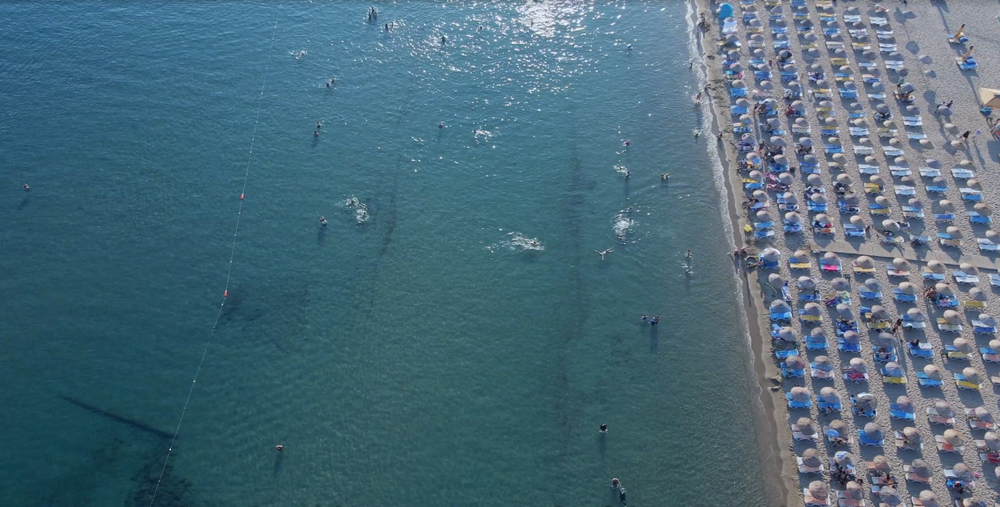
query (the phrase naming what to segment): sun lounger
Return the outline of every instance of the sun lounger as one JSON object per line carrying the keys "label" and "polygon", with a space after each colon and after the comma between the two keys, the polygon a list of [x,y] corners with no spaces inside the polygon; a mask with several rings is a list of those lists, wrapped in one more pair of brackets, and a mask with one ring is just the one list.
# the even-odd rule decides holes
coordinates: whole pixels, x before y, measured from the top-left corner
{"label": "sun lounger", "polygon": [[1000,274],[989,274],[988,276],[991,286],[998,287],[1000,287]]}
{"label": "sun lounger", "polygon": [[982,200],[982,192],[969,188],[960,188],[960,192],[963,200],[968,201],[977,202]]}
{"label": "sun lounger", "polygon": [[974,275],[970,275],[960,270],[953,270],[952,273],[956,280],[960,284],[977,284],[980,282],[980,278]]}
{"label": "sun lounger", "polygon": [[898,289],[893,289],[893,299],[898,302],[916,303],[917,299],[915,294],[907,294]]}
{"label": "sun lounger", "polygon": [[805,369],[799,369],[795,370],[788,368],[783,362],[780,366],[782,376],[785,378],[800,378],[804,377],[805,373]]}
{"label": "sun lounger", "polygon": [[975,225],[986,225],[991,223],[991,217],[979,214],[978,212],[972,211],[968,211],[969,218],[971,223]]}
{"label": "sun lounger", "polygon": [[943,233],[938,233],[939,239],[939,243],[943,246],[957,248],[961,248],[961,240],[955,239],[948,237],[941,237]]}
{"label": "sun lounger", "polygon": [[[879,167],[867,164],[859,164],[859,171],[861,174],[872,175],[879,173]],[[870,182],[866,182],[864,185],[865,192],[871,194],[878,194],[884,190],[880,185]]]}
{"label": "sun lounger", "polygon": [[869,146],[854,146],[853,149],[855,155],[870,155],[874,154],[874,149]]}
{"label": "sun lounger", "polygon": [[925,190],[929,193],[943,193],[947,191],[947,186],[937,185],[926,185]]}
{"label": "sun lounger", "polygon": [[804,402],[793,401],[791,393],[786,393],[788,408],[803,409],[812,407],[813,403],[811,399]]}
{"label": "sun lounger", "polygon": [[910,277],[910,270],[903,270],[896,268],[893,264],[889,263],[890,264],[886,264],[886,270],[889,277]]}
{"label": "sun lounger", "polygon": [[840,337],[837,341],[838,341],[838,350],[842,352],[855,353],[860,353],[861,349],[860,344],[847,342],[844,338]]}
{"label": "sun lounger", "polygon": [[916,372],[916,376],[921,387],[941,387],[944,383],[940,380],[936,380],[931,378],[925,373],[921,371]]}
{"label": "sun lounger", "polygon": [[994,429],[995,425],[994,421],[986,421],[979,419],[976,415],[975,409],[971,408],[966,408],[964,412],[967,418],[967,423],[972,430],[980,430],[989,431]]}
{"label": "sun lounger", "polygon": [[970,359],[968,354],[960,351],[953,345],[946,345],[943,347],[945,355],[948,359],[955,360],[963,360],[967,361]]}
{"label": "sun lounger", "polygon": [[919,345],[915,346],[911,344],[907,343],[907,348],[909,352],[912,356],[927,359],[933,359],[933,347],[930,343],[924,342],[920,342]]}
{"label": "sun lounger", "polygon": [[985,304],[983,301],[969,300],[963,300],[962,305],[968,310],[974,309],[975,310],[985,310]]}
{"label": "sun lounger", "polygon": [[[912,175],[912,171],[908,167],[895,166],[889,166],[890,173],[895,177],[899,177],[908,176]],[[890,150],[885,150],[887,155],[891,157],[898,156],[890,152]],[[914,187],[907,187],[906,188],[911,189]],[[897,188],[901,186],[903,185],[897,185]]]}
{"label": "sun lounger", "polygon": [[888,26],[888,22],[887,18],[880,16],[872,16],[869,18],[872,26]]}
{"label": "sun lounger", "polygon": [[929,423],[932,424],[946,425],[953,426],[955,423],[955,419],[952,415],[947,417],[939,415],[935,407],[926,408],[926,412],[928,416]]}
{"label": "sun lounger", "polygon": [[919,321],[908,320],[904,318],[902,324],[903,328],[908,329],[926,329],[926,321]]}
{"label": "sun lounger", "polygon": [[939,452],[950,452],[957,453],[961,454],[964,450],[964,446],[955,446],[951,444],[947,443],[942,435],[936,435],[935,438],[936,445]]}
{"label": "sun lounger", "polygon": [[838,144],[824,144],[824,150],[826,154],[830,154],[843,153],[843,146]]}
{"label": "sun lounger", "polygon": [[969,382],[963,374],[958,373],[954,373],[954,377],[956,382],[956,386],[960,389],[969,390],[979,391],[982,384],[976,384]]}
{"label": "sun lounger", "polygon": [[804,310],[800,310],[800,321],[808,323],[818,323],[822,322],[822,316],[810,315],[804,314]]}
{"label": "sun lounger", "polygon": [[945,332],[953,332],[960,333],[964,327],[960,324],[950,324],[943,318],[937,318],[936,322],[940,331]]}
{"label": "sun lounger", "polygon": [[837,67],[849,65],[849,63],[850,63],[848,59],[844,57],[833,57],[835,58],[831,58],[831,64]]}
{"label": "sun lounger", "polygon": [[925,215],[921,208],[917,208],[910,206],[902,206],[902,209],[904,218],[913,219],[923,219]]}
{"label": "sun lounger", "polygon": [[865,137],[869,135],[869,129],[864,127],[850,127],[850,132],[851,136],[858,137]]}
{"label": "sun lounger", "polygon": [[993,252],[1000,251],[1000,245],[997,244],[986,238],[977,238],[977,243],[980,251],[985,252]]}
{"label": "sun lounger", "polygon": [[887,96],[883,93],[880,93],[876,94],[869,94],[868,96],[871,100],[876,101],[884,101],[886,97]]}
{"label": "sun lounger", "polygon": [[860,295],[861,299],[866,300],[882,300],[882,291],[877,291],[873,292],[865,289],[860,289]]}
{"label": "sun lounger", "polygon": [[884,438],[874,439],[867,436],[864,430],[860,429],[858,430],[859,442],[862,446],[875,446],[880,447],[884,445]]}
{"label": "sun lounger", "polygon": [[939,169],[932,168],[928,167],[920,167],[919,172],[920,176],[926,178],[932,178],[937,177],[942,175]]}
{"label": "sun lounger", "polygon": [[951,172],[954,178],[959,179],[970,179],[975,177],[975,173],[971,170],[967,169],[952,168]]}
{"label": "sun lounger", "polygon": [[927,280],[938,281],[942,281],[945,279],[945,275],[941,273],[936,273],[925,268],[921,273],[923,279]]}
{"label": "sun lounger", "polygon": [[911,186],[901,185],[896,185],[894,188],[895,194],[901,196],[912,196],[916,195],[915,188]]}
{"label": "sun lounger", "polygon": [[923,126],[922,118],[919,116],[903,116],[904,125],[910,127]]}
{"label": "sun lounger", "polygon": [[955,213],[943,213],[941,214],[935,214],[935,220],[939,222],[952,222],[955,218]]}
{"label": "sun lounger", "polygon": [[844,370],[843,377],[846,382],[866,382],[869,380],[869,376],[867,372],[863,373],[853,371],[849,369]]}
{"label": "sun lounger", "polygon": [[890,417],[894,419],[908,420],[910,421],[915,420],[915,414],[906,412],[900,409],[896,403],[890,403]]}
{"label": "sun lounger", "polygon": [[1000,464],[1000,453],[992,452],[982,453],[979,454],[980,458],[983,463],[996,464]]}
{"label": "sun lounger", "polygon": [[961,70],[975,70],[978,66],[978,65],[974,58],[970,56],[963,60],[961,57],[956,57],[955,59],[958,66]]}
{"label": "sun lounger", "polygon": [[974,334],[996,334],[996,326],[985,323],[979,320],[972,320]]}
{"label": "sun lounger", "polygon": [[896,71],[900,71],[904,69],[904,63],[901,61],[886,61],[885,66],[890,70]]}

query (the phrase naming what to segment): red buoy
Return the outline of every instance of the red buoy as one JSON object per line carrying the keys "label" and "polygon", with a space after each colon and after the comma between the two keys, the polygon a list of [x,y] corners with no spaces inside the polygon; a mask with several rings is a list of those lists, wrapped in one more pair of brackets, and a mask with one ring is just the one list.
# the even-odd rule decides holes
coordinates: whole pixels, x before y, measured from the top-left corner
{"label": "red buoy", "polygon": [[241,193],[241,200],[244,200],[244,195],[245,194]]}
{"label": "red buoy", "polygon": [[224,290],[224,298],[227,298],[228,296],[228,290],[226,290],[228,289]]}

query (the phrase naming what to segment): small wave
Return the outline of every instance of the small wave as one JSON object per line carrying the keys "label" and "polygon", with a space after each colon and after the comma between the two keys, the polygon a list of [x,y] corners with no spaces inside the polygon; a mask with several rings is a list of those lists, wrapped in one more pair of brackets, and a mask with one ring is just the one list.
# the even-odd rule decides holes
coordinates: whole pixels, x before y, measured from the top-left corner
{"label": "small wave", "polygon": [[294,51],[290,51],[289,54],[295,58],[296,60],[300,59],[304,57],[308,54],[307,50],[303,49],[299,49],[301,50]]}
{"label": "small wave", "polygon": [[627,239],[629,234],[633,231],[633,227],[635,223],[628,215],[627,213],[621,213],[616,215],[613,222],[613,232],[620,242],[625,242]]}
{"label": "small wave", "polygon": [[362,224],[368,221],[370,217],[366,204],[361,202],[357,197],[353,196],[345,200],[344,206],[349,209],[354,208],[355,219],[358,224]]}

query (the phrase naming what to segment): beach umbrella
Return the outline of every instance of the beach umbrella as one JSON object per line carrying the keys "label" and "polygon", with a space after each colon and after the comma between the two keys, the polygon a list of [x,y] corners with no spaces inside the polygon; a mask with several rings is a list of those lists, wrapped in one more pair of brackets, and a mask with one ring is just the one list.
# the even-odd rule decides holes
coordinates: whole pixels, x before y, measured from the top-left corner
{"label": "beach umbrella", "polygon": [[748,177],[749,178],[759,182],[763,180],[763,174],[759,171],[755,170],[749,172]]}
{"label": "beach umbrella", "polygon": [[817,36],[813,33],[806,33],[802,38],[808,42],[816,41],[817,40]]}
{"label": "beach umbrella", "polygon": [[[814,341],[826,341],[826,333],[821,326],[813,329],[810,333],[810,335]],[[820,357],[827,357],[825,356],[817,356]]]}
{"label": "beach umbrella", "polygon": [[988,431],[984,436],[984,442],[987,448],[994,451],[1000,450],[1000,438],[994,431]]}
{"label": "beach umbrella", "polygon": [[961,322],[961,319],[959,313],[953,310],[948,310],[944,312],[943,317],[949,324],[957,324]]}
{"label": "beach umbrella", "polygon": [[[818,451],[814,448],[808,448],[804,450],[801,457],[803,465],[808,467],[815,468],[821,466],[821,461],[819,457]],[[812,433],[808,434],[811,435]]]}
{"label": "beach umbrella", "polygon": [[969,274],[978,274],[978,268],[974,265],[970,263],[962,262],[959,266],[960,270],[964,271]]}
{"label": "beach umbrella", "polygon": [[973,414],[975,418],[979,421],[986,423],[993,423],[993,417],[992,415],[985,406],[978,406],[973,409]]}
{"label": "beach umbrella", "polygon": [[[843,468],[853,468],[855,463],[855,457],[847,451],[838,451],[834,456],[833,461],[839,466]],[[847,427],[843,420],[838,419],[830,422],[829,427],[832,429],[837,429],[841,435],[845,434],[847,430]]]}
{"label": "beach umbrella", "polygon": [[[870,182],[880,186],[884,184],[884,181],[882,177],[876,174],[868,177]],[[871,156],[872,160],[868,161],[866,157],[866,162],[871,163],[876,163],[877,161]],[[878,203],[878,197],[885,197],[883,196],[879,196],[875,198]],[[887,199],[885,203],[888,203]]]}
{"label": "beach umbrella", "polygon": [[[729,65],[729,70],[737,74],[741,73],[744,70],[742,64],[735,62]],[[745,83],[741,80],[734,80],[730,87],[737,88],[744,88],[746,87]],[[736,83],[739,83],[740,86],[737,86]]]}
{"label": "beach umbrella", "polygon": [[967,381],[973,384],[978,384],[981,382],[981,378],[978,372],[975,368],[971,367],[967,367],[963,369],[962,373],[966,378]]}
{"label": "beach umbrella", "polygon": [[931,379],[936,380],[941,380],[942,376],[939,368],[936,365],[930,364],[923,368],[924,373]]}
{"label": "beach umbrella", "polygon": [[770,128],[775,129],[781,128],[780,127],[780,122],[776,118],[772,118],[767,120],[767,124]]}
{"label": "beach umbrella", "polygon": [[881,206],[887,206],[891,203],[890,202],[885,196],[880,195],[875,198],[876,205],[877,204]]}
{"label": "beach umbrella", "polygon": [[895,346],[895,337],[891,334],[887,332],[883,331],[878,333],[876,341],[877,346],[885,348],[891,348]]}
{"label": "beach umbrella", "polygon": [[905,156],[899,156],[894,158],[894,162],[898,165],[905,165],[907,164],[907,160]]}
{"label": "beach umbrella", "polygon": [[872,292],[877,292],[881,290],[881,285],[876,278],[869,278],[865,280],[864,284],[867,289]]}
{"label": "beach umbrella", "polygon": [[909,93],[914,91],[914,87],[911,83],[907,82],[904,83],[903,83],[899,86],[899,90],[904,93]]}
{"label": "beach umbrella", "polygon": [[904,373],[900,365],[896,362],[890,361],[884,367],[887,374],[892,377],[903,377]]}
{"label": "beach umbrella", "polygon": [[776,248],[770,247],[764,250],[761,254],[761,258],[770,262],[776,261],[780,259],[781,253]]}
{"label": "beach umbrella", "polygon": [[756,216],[759,221],[766,222],[772,221],[772,217],[768,211],[766,210],[762,210],[757,212]]}
{"label": "beach umbrella", "polygon": [[759,82],[757,86],[761,89],[766,90],[771,90],[774,88],[772,83],[768,80],[764,80],[760,82]]}
{"label": "beach umbrella", "polygon": [[957,338],[953,340],[953,344],[960,352],[967,353],[972,353],[972,347],[967,339],[961,338]]}
{"label": "beach umbrella", "polygon": [[871,307],[871,315],[873,319],[880,320],[885,320],[889,318],[889,314],[885,308],[880,305],[875,305]]}
{"label": "beach umbrella", "polygon": [[937,260],[932,260],[928,262],[927,266],[930,271],[934,273],[940,273],[938,274],[945,273],[946,269],[945,265],[941,262]]}
{"label": "beach umbrella", "polygon": [[980,313],[978,316],[978,320],[983,323],[989,326],[995,326],[996,322],[994,318],[990,315],[985,313]]}
{"label": "beach umbrella", "polygon": [[853,69],[849,66],[844,65],[846,66],[843,66],[839,67],[839,72],[845,74],[853,74]]}
{"label": "beach umbrella", "polygon": [[790,308],[788,304],[781,300],[775,300],[770,304],[770,308],[771,312],[776,313],[784,313],[790,311]]}
{"label": "beach umbrella", "polygon": [[966,182],[966,186],[972,188],[976,189],[982,187],[977,179],[968,179]]}
{"label": "beach umbrella", "polygon": [[785,362],[786,367],[792,370],[800,370],[804,369],[805,365],[805,360],[800,356],[789,356]]}
{"label": "beach umbrella", "polygon": [[[790,107],[795,111],[804,111],[805,107],[804,103],[800,100],[796,100],[791,103]],[[804,118],[799,118],[802,119]]]}
{"label": "beach umbrella", "polygon": [[761,190],[757,190],[753,192],[752,197],[759,202],[763,203],[767,203],[769,200],[769,196],[765,191]]}
{"label": "beach umbrella", "polygon": [[777,101],[773,98],[766,98],[763,102],[763,103],[766,107],[769,110],[775,110],[777,105]]}
{"label": "beach umbrella", "polygon": [[[971,161],[968,159],[962,159],[959,163],[960,166],[965,167],[969,167],[973,165]],[[956,131],[957,133],[957,129],[955,129]]]}
{"label": "beach umbrella", "polygon": [[784,217],[786,222],[791,223],[801,223],[801,216],[796,212],[787,212]]}
{"label": "beach umbrella", "polygon": [[991,216],[991,210],[990,206],[984,203],[978,203],[973,206],[974,211],[978,213],[983,216]]}
{"label": "beach umbrella", "polygon": [[[730,86],[733,88],[746,88],[746,84],[743,80],[737,79],[732,82]],[[739,64],[735,64],[733,65],[737,65]]]}
{"label": "beach umbrella", "polygon": [[943,436],[944,441],[951,445],[956,446],[960,446],[964,444],[964,442],[960,434],[954,429],[948,429],[944,431]]}
{"label": "beach umbrella", "polygon": [[[788,342],[792,343],[797,341],[793,328],[785,326],[779,329],[776,335],[777,339],[784,342]],[[789,356],[798,358],[800,356]],[[802,369],[800,368],[794,368],[797,369]]]}
{"label": "beach umbrella", "polygon": [[805,315],[813,316],[817,316],[821,315],[821,308],[819,304],[813,303],[808,303],[804,306],[803,311]]}
{"label": "beach umbrella", "polygon": [[793,176],[787,172],[782,172],[777,176],[778,182],[784,185],[789,185],[793,184],[794,180]]}
{"label": "beach umbrella", "polygon": [[910,465],[910,472],[921,478],[928,479],[931,473],[929,465],[922,459],[919,458],[912,461]]}
{"label": "beach umbrella", "polygon": [[[952,468],[952,470],[957,477],[963,480],[967,481],[971,481],[973,477],[971,469],[965,464],[961,462],[955,464]],[[945,431],[946,435],[948,430]]]}
{"label": "beach umbrella", "polygon": [[899,224],[893,220],[889,219],[881,221],[882,228],[889,231],[896,232],[900,230]]}
{"label": "beach umbrella", "polygon": [[897,407],[902,411],[908,413],[914,413],[915,409],[912,400],[907,396],[904,395],[897,397]]}
{"label": "beach umbrella", "polygon": [[905,294],[915,294],[915,287],[909,282],[902,282],[899,286],[900,291],[901,291]]}
{"label": "beach umbrella", "polygon": [[849,220],[851,224],[852,224],[858,227],[865,227],[865,225],[864,221],[860,216],[856,215],[852,215]]}
{"label": "beach umbrella", "polygon": [[[794,121],[794,126],[802,128],[808,128],[809,125],[807,119],[800,117]],[[797,103],[801,105],[803,103],[800,101],[796,101],[792,103],[793,107]],[[801,107],[804,109],[804,106]]]}
{"label": "beach umbrella", "polygon": [[854,266],[859,267],[864,269],[873,268],[874,266],[874,261],[871,257],[867,256],[859,256],[854,262]]}
{"label": "beach umbrella", "polygon": [[860,340],[860,336],[857,332],[853,331],[846,331],[843,336],[844,342],[851,344],[857,344]]}
{"label": "beach umbrella", "polygon": [[795,73],[799,72],[798,71],[798,67],[796,65],[792,64],[787,64],[782,67],[783,72]]}
{"label": "beach umbrella", "polygon": [[[821,355],[815,357],[813,361],[813,365],[815,369],[822,371],[832,371],[833,366],[830,362],[828,356]],[[821,329],[820,327],[815,329]]]}
{"label": "beach umbrella", "polygon": [[850,360],[849,365],[851,371],[859,373],[864,373],[868,371],[867,365],[862,358],[855,357]]}
{"label": "beach umbrella", "polygon": [[809,174],[806,179],[808,186],[822,186],[823,183],[821,178],[816,174]]}
{"label": "beach umbrella", "polygon": [[995,350],[996,350],[1000,349],[1000,339],[994,339],[989,341],[989,347]]}
{"label": "beach umbrella", "polygon": [[933,491],[929,490],[925,490],[920,492],[919,497],[918,497],[923,506],[924,507],[940,507],[940,503],[936,495]]}
{"label": "beach umbrella", "polygon": [[839,316],[839,318],[845,320],[849,321],[854,320],[855,316],[853,311],[850,305],[845,303],[841,303],[836,306]]}
{"label": "beach umbrella", "polygon": [[922,438],[917,428],[910,426],[912,427],[907,427],[902,430],[905,439],[912,445],[920,444],[919,443],[922,439]]}
{"label": "beach umbrella", "polygon": [[891,487],[882,487],[878,493],[879,497],[885,505],[891,506],[895,506],[902,505],[903,502],[895,488]]}
{"label": "beach umbrella", "polygon": [[[827,138],[827,143],[833,145],[840,145],[841,143],[840,139],[836,137],[831,137]],[[836,125],[835,121],[832,125]]]}
{"label": "beach umbrella", "polygon": [[918,308],[912,308],[907,311],[907,317],[908,315],[912,321],[916,322],[922,322],[926,320],[926,317],[922,310]]}
{"label": "beach umbrella", "polygon": [[909,262],[905,259],[899,257],[895,257],[892,261],[893,266],[900,270],[909,270],[911,267]]}
{"label": "beach umbrella", "polygon": [[[829,217],[825,214],[820,214],[815,217],[814,221],[819,223],[822,224],[829,224],[830,222]],[[829,257],[824,256],[824,258],[830,259],[829,258]]]}
{"label": "beach umbrella", "polygon": [[841,397],[833,387],[826,386],[822,388],[820,392],[819,398],[822,402],[827,403],[838,403],[841,401]]}
{"label": "beach umbrella", "polygon": [[800,276],[797,281],[797,286],[802,289],[808,290],[812,290],[816,288],[816,281],[808,276]]}
{"label": "beach umbrella", "polygon": [[844,495],[847,499],[855,501],[859,501],[864,499],[864,491],[861,485],[854,481],[849,481],[845,484]]}
{"label": "beach umbrella", "polygon": [[934,404],[935,410],[939,416],[947,418],[953,417],[955,414],[954,410],[951,404],[945,400],[937,400]]}
{"label": "beach umbrella", "polygon": [[975,497],[969,497],[971,498],[966,498],[962,500],[962,507],[987,507],[987,503],[984,501]]}
{"label": "beach umbrella", "polygon": [[[852,192],[844,195],[843,200],[849,205],[857,205],[859,201],[859,196]],[[851,216],[856,216],[855,214]]]}
{"label": "beach umbrella", "polygon": [[[753,121],[752,116],[744,114],[739,117],[739,120],[742,125],[747,126],[752,125]],[[753,152],[748,153],[746,158],[749,159],[751,155],[758,158],[760,157],[757,154]]]}
{"label": "beach umbrella", "polygon": [[935,285],[935,289],[939,294],[947,296],[954,296],[955,292],[948,283],[940,282]]}
{"label": "beach umbrella", "polygon": [[[753,166],[758,166],[763,160],[755,153],[747,153],[746,159],[749,164]],[[750,172],[755,172],[754,170]],[[759,176],[762,178],[762,175]],[[759,173],[759,171],[755,171]],[[760,180],[756,180],[759,182]]]}
{"label": "beach umbrella", "polygon": [[848,281],[842,277],[838,277],[831,280],[831,285],[835,291],[845,291],[850,290],[850,285]]}
{"label": "beach umbrella", "polygon": [[[755,34],[750,37],[751,41],[763,43],[764,39],[763,35],[759,34]],[[759,26],[761,25],[760,21],[755,19],[751,23],[752,26]],[[764,67],[763,65],[758,68]]]}
{"label": "beach umbrella", "polygon": [[947,234],[949,234],[952,238],[959,239],[963,237],[961,230],[954,226],[949,226],[946,230]]}
{"label": "beach umbrella", "polygon": [[797,386],[791,388],[790,392],[792,400],[798,402],[806,402],[810,400],[811,394],[808,389],[803,387]]}
{"label": "beach umbrella", "polygon": [[846,174],[839,174],[836,179],[837,182],[842,184],[845,185],[849,185],[852,183],[852,179]]}
{"label": "beach umbrella", "polygon": [[914,184],[914,181],[912,177],[907,176],[903,176],[899,179],[900,183],[906,185],[910,185]]}
{"label": "beach umbrella", "polygon": [[877,471],[883,472],[887,472],[891,471],[891,467],[887,459],[884,455],[878,455],[873,458],[872,463],[872,468]]}
{"label": "beach umbrella", "polygon": [[727,59],[730,60],[739,60],[741,56],[740,52],[736,50],[731,50],[727,52]]}
{"label": "beach umbrella", "polygon": [[809,252],[805,250],[800,248],[801,249],[796,250],[794,254],[793,254],[795,258],[802,260],[806,260],[809,256]]}
{"label": "beach umbrella", "polygon": [[814,143],[813,142],[810,138],[805,137],[801,137],[798,142],[801,146],[806,147],[812,147]]}
{"label": "beach umbrella", "polygon": [[946,199],[942,200],[940,200],[938,204],[943,210],[947,211],[951,211],[955,208],[952,202]]}
{"label": "beach umbrella", "polygon": [[770,285],[776,288],[780,288],[784,285],[784,281],[780,274],[774,273],[768,274],[768,281]]}
{"label": "beach umbrella", "polygon": [[834,49],[831,53],[834,57],[839,57],[841,58],[846,57],[846,53],[843,49],[837,48],[838,49]]}
{"label": "beach umbrella", "polygon": [[777,155],[773,158],[773,162],[778,165],[784,166],[787,165],[787,160],[785,156],[783,155]]}
{"label": "beach umbrella", "polygon": [[864,425],[864,432],[867,437],[872,439],[877,440],[882,438],[882,432],[878,423],[874,422],[870,422]]}
{"label": "beach umbrella", "polygon": [[810,195],[810,199],[813,203],[818,204],[827,204],[827,199],[822,193],[817,192]]}
{"label": "beach umbrella", "polygon": [[985,234],[987,238],[991,240],[992,241],[996,242],[997,239],[999,235],[994,231],[992,230],[987,230]]}
{"label": "beach umbrella", "polygon": [[875,106],[876,111],[882,113],[888,113],[889,111],[889,107],[884,104],[879,104]]}
{"label": "beach umbrella", "polygon": [[827,484],[822,481],[814,481],[809,484],[808,489],[809,494],[815,499],[820,501],[828,499],[829,495],[829,490]]}

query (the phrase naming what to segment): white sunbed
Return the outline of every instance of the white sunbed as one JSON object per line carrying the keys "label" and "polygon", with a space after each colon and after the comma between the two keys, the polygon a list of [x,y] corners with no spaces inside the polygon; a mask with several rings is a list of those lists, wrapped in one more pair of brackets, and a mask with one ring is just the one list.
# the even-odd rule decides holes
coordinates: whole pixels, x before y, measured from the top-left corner
{"label": "white sunbed", "polygon": [[932,178],[936,177],[941,176],[940,170],[928,167],[920,167],[919,170],[921,177]]}

